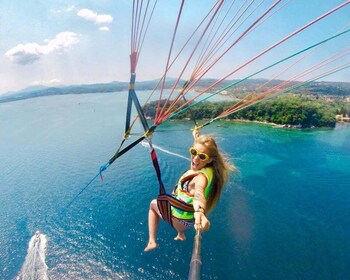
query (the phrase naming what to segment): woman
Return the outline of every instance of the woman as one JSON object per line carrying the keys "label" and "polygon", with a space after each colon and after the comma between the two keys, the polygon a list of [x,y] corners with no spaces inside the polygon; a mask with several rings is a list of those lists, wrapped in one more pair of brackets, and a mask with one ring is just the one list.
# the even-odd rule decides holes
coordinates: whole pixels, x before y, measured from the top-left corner
{"label": "woman", "polygon": [[[194,212],[184,212],[172,206],[172,218],[173,226],[177,231],[177,236],[173,239],[178,240],[186,240],[184,232],[194,225],[195,229],[199,228],[204,231],[209,229],[210,223],[206,215],[217,203],[221,194],[223,186],[227,181],[229,171],[234,170],[234,166],[230,164],[219,150],[213,137],[206,135],[195,137],[194,145],[190,148],[191,160],[190,169],[183,174],[180,178],[176,188],[173,192],[174,197],[185,202],[193,205]],[[161,215],[157,205],[157,200],[151,200],[148,218],[149,234],[149,241],[144,251],[146,252],[157,248],[156,237],[159,221]]]}

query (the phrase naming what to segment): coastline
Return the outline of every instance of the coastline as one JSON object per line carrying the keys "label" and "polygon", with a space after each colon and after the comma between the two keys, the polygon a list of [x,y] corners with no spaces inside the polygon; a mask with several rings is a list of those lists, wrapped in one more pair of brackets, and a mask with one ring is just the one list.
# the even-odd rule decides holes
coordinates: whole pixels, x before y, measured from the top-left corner
{"label": "coastline", "polygon": [[[297,129],[302,129],[325,128],[325,127],[314,127],[316,126],[308,127],[303,127],[300,125],[283,124],[279,124],[271,122],[254,120],[236,119],[231,119],[232,121],[239,122],[250,123],[254,123],[268,125],[272,126],[276,128],[280,128]],[[328,128],[330,128],[331,127],[326,127]]]}
{"label": "coastline", "polygon": [[[287,129],[298,129],[302,130],[307,129],[332,129],[336,127],[320,127],[314,126],[308,127],[304,127],[300,125],[283,124],[279,124],[271,122],[254,120],[240,119],[223,119],[218,122],[216,122],[216,126],[220,126],[220,125],[219,122],[228,122],[248,123],[252,123],[266,125],[276,128]],[[348,123],[344,122],[337,121],[336,124],[340,123],[341,124],[350,124],[348,121]],[[177,119],[179,120],[186,121],[190,121],[190,119],[186,118],[182,119]],[[153,119],[148,117],[147,119],[149,120],[153,120]],[[206,119],[202,119],[206,121],[208,120]],[[175,120],[170,120],[173,121]]]}
{"label": "coastline", "polygon": [[[251,120],[235,119],[231,119],[229,120],[235,122],[250,123],[254,123],[258,124],[267,125],[271,126],[275,128],[288,129],[298,129],[302,130],[309,129],[333,129],[336,127],[319,127],[315,126],[307,127],[303,127],[300,125],[281,124],[277,124],[272,122],[263,121]],[[336,125],[339,124],[346,125],[350,125],[350,122],[338,121],[336,121]]]}
{"label": "coastline", "polygon": [[[276,128],[280,128],[297,129],[332,129],[336,127],[319,127],[315,126],[307,127],[303,127],[300,125],[282,124],[278,124],[271,122],[263,121],[251,120],[235,119],[231,119],[231,121],[247,123],[254,123],[266,125],[269,125]],[[336,121],[336,125],[339,124],[346,125],[350,125],[350,122],[348,121],[343,121],[338,120]]]}

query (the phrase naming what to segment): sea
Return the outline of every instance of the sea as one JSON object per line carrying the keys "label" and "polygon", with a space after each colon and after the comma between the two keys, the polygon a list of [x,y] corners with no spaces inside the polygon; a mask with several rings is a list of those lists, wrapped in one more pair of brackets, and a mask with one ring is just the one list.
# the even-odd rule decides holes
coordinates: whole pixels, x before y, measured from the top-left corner
{"label": "sea", "polygon": [[[127,92],[39,97],[0,104],[0,279],[37,279],[187,279],[189,270],[195,232],[191,229],[187,233],[187,241],[174,241],[176,232],[162,221],[158,229],[158,249],[147,253],[142,252],[148,240],[147,218],[149,202],[158,195],[158,183],[151,161],[147,145],[138,145],[117,160],[99,175],[100,167],[106,164],[119,147],[124,135]],[[200,133],[215,135],[218,144],[238,169],[224,190],[218,205],[208,216],[211,222],[211,229],[201,235],[201,279],[265,279],[271,280],[350,279],[350,125],[339,124],[333,129],[285,129],[263,124],[223,121],[219,121],[204,128]],[[188,147],[192,144],[193,121],[167,121],[158,127],[152,137],[158,156],[164,184],[170,193],[180,175],[189,167]],[[126,141],[126,145],[143,133],[142,127],[137,123],[133,134]],[[144,91],[138,94],[143,100]]]}

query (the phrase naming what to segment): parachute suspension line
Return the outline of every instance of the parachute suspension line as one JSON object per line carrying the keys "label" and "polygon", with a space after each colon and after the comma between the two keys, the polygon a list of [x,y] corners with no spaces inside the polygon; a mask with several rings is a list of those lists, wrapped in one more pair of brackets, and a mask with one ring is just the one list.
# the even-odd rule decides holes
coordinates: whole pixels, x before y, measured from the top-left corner
{"label": "parachute suspension line", "polygon": [[[163,121],[169,114],[169,113],[177,104],[181,99],[185,99],[185,103],[187,103],[185,96],[185,95],[188,91],[188,89],[195,78],[193,74],[192,74],[190,79],[186,81],[184,85],[175,99],[170,105],[167,109],[167,107],[170,102],[170,99],[178,84],[184,72],[188,66],[191,60],[199,46],[200,42],[203,40],[205,33],[206,33],[221,7],[223,3],[223,1],[218,1],[215,9],[215,5],[212,10],[211,8],[211,13],[213,10],[213,13],[209,19],[208,22],[204,28],[204,30],[199,38],[186,63],[176,81],[173,87],[169,96],[166,100],[159,114],[161,117],[157,120],[157,124]],[[205,17],[208,18],[209,14]]]}
{"label": "parachute suspension line", "polygon": [[[147,99],[144,103],[144,105],[147,104],[158,88],[162,88],[159,86],[161,85],[164,78],[166,77],[167,73],[180,56],[180,55],[184,50],[185,48],[189,43],[199,29],[205,20],[209,15],[214,8],[212,8],[210,12],[202,19],[201,23],[200,23],[189,37],[185,43],[180,50],[173,59],[171,63],[169,64],[168,69],[165,70],[165,74],[160,78],[157,84],[154,88],[150,95],[149,95]],[[174,92],[175,88],[175,86],[173,90]],[[180,78],[177,80],[180,80],[181,76]],[[162,99],[160,98],[159,98],[160,100]]]}
{"label": "parachute suspension line", "polygon": [[257,92],[264,89],[266,86],[274,80],[275,80],[283,74],[290,70],[300,62],[304,60],[305,60],[305,58],[309,56],[314,52],[315,52],[318,47],[320,47],[319,44],[316,48],[302,56],[296,61],[289,66],[282,70],[282,71],[278,73],[270,79],[263,84],[258,87],[255,91],[257,91]]}
{"label": "parachute suspension line", "polygon": [[[110,160],[105,164],[101,166],[99,172],[88,182],[86,186],[79,191],[65,208],[66,209],[87,189],[98,176],[103,180],[102,172],[104,172],[116,159],[135,146],[142,141],[146,137],[144,135],[123,149],[122,148],[123,144],[130,134],[130,123],[131,107],[133,102],[140,117],[142,123],[145,130],[150,131],[146,120],[141,109],[137,98],[135,93],[134,86],[135,82],[136,74],[133,73],[130,78],[129,91],[126,118],[125,133],[122,141],[116,152]],[[152,132],[153,130],[156,128],[152,128]]]}
{"label": "parachute suspension line", "polygon": [[[182,96],[183,96],[188,92],[188,88],[193,80],[195,79],[194,75],[192,74],[190,79],[186,82],[186,87],[182,87],[182,89],[177,97],[175,102],[173,101],[171,106],[167,110],[167,106],[173,93],[174,92],[176,87],[188,66],[191,60],[199,46],[201,41],[203,40],[204,36],[206,33],[221,7],[224,1],[222,0],[216,3],[214,7],[210,12],[214,11],[213,12],[213,13],[209,19],[208,22],[204,28],[204,30],[200,36],[187,61],[176,81],[172,89],[170,94],[162,108],[159,114],[160,116],[161,117],[157,118],[157,123],[159,123],[163,121],[169,114],[170,109],[178,103]],[[207,19],[208,17],[209,13],[206,17]],[[202,20],[201,25],[203,22]],[[173,40],[175,39],[174,37]]]}
{"label": "parachute suspension line", "polygon": [[[147,1],[146,7],[143,11],[143,0],[140,5],[140,0],[133,0],[132,13],[131,37],[131,41],[130,62],[130,71],[131,75],[129,87],[128,101],[126,117],[125,133],[121,145],[115,154],[118,154],[125,140],[129,137],[131,133],[131,129],[136,122],[136,121],[140,116],[144,119],[144,115],[139,113],[140,109],[138,109],[138,114],[134,118],[131,124],[130,123],[132,103],[136,103],[140,103],[139,102],[134,91],[135,85],[136,69],[138,61],[139,54],[140,54],[145,37],[157,3],[157,0],[154,3],[149,16],[147,20],[147,15],[149,11],[150,7],[150,0]],[[144,120],[141,120],[143,127],[147,122]],[[139,106],[134,106],[137,108],[142,108]]]}
{"label": "parachute suspension line", "polygon": [[[233,36],[234,32],[230,34],[229,33],[242,16],[243,16],[254,2],[254,0],[247,6],[235,22],[234,20],[244,6],[247,0],[241,6],[220,34],[220,28],[224,25],[224,21],[228,16],[229,12],[233,9],[233,5],[235,1],[233,1],[221,21],[216,28],[216,32],[214,30],[216,23],[213,24],[211,31],[210,31],[206,42],[200,55],[195,68],[192,74],[193,77],[196,77],[196,80],[188,90],[190,90],[200,79],[203,75],[201,73],[207,63],[210,69],[217,61],[213,62],[210,66],[209,62],[212,58],[214,54],[218,52],[220,48],[222,48],[229,38]],[[258,6],[253,10],[255,10],[260,6]],[[215,37],[219,37],[215,40],[214,42]],[[243,21],[240,25],[241,25],[245,22]],[[228,51],[232,46],[227,49]],[[210,45],[214,45],[211,48]],[[218,16],[217,18],[216,22],[218,20]],[[238,29],[237,27],[235,31]]]}
{"label": "parachute suspension line", "polygon": [[[222,10],[220,10],[219,14],[211,28],[205,43],[204,44],[202,50],[194,67],[195,70],[192,72],[191,77],[195,77],[198,70],[195,69],[199,69],[201,64],[205,61],[207,61],[207,58],[211,56],[208,54],[209,50],[210,49],[214,49],[214,47],[210,48],[214,41],[215,36],[219,33],[220,26],[222,26],[224,21],[233,5],[235,1],[233,1],[230,7],[221,21],[221,22],[215,30],[214,29],[217,24],[218,20]],[[222,37],[222,35],[218,37]]]}
{"label": "parachute suspension line", "polygon": [[[224,91],[236,85],[245,81],[250,78],[267,70],[277,65],[294,57],[298,55],[314,48],[320,45],[332,40],[349,32],[350,32],[350,28],[349,28],[344,31],[336,34],[319,42],[312,45],[297,52],[278,61],[253,73],[245,77],[226,86],[219,90],[200,100],[198,100],[190,104],[184,108],[180,108],[176,111],[175,111],[170,115],[168,119],[171,119],[184,112],[192,107],[197,105],[202,102],[203,102]],[[201,93],[195,97],[197,97],[207,91],[210,87],[200,92]]]}
{"label": "parachute suspension line", "polygon": [[[155,121],[156,124],[160,124],[166,116],[168,111],[183,97],[187,91],[186,89],[194,78],[192,74],[191,78],[186,82],[186,86],[181,88],[180,94],[175,98],[176,102],[172,102],[173,106],[170,106],[170,109],[166,109],[175,90],[182,76],[199,45],[210,25],[217,13],[220,9],[224,1],[220,0],[214,6],[206,16],[205,19],[209,17],[212,11],[214,13],[209,20],[209,23],[205,26],[203,31],[196,44],[182,70],[173,86],[171,91],[168,97],[162,107],[160,106],[162,98],[163,91],[166,78],[167,72],[170,68],[175,60],[170,64],[170,59],[177,32],[180,17],[182,12],[183,4],[181,5],[176,24],[168,57],[165,73],[162,78],[162,83],[160,96],[159,101],[157,107]],[[189,43],[190,39],[189,38],[183,47],[180,52],[182,52],[185,46]],[[194,34],[204,22],[204,18],[199,26],[195,30]]]}
{"label": "parachute suspension line", "polygon": [[[197,121],[194,115],[192,110],[189,110],[190,114],[190,119],[193,120],[195,127],[199,126],[198,125]],[[186,104],[187,100],[185,96],[186,95],[182,95],[183,99]],[[183,87],[184,91],[186,88],[188,83],[187,81]]]}
{"label": "parachute suspension line", "polygon": [[[280,84],[265,92],[255,96],[249,96],[253,99],[244,98],[242,102],[235,104],[215,118],[213,120],[221,119],[244,108],[246,108],[259,102],[270,99],[279,95],[283,93],[287,93],[301,86],[293,86],[288,89],[284,89],[284,91],[282,87],[316,70],[341,58],[345,55],[349,53],[348,49],[342,52],[344,53],[337,54],[310,68],[295,76],[291,79]],[[327,71],[317,76],[299,84],[304,85],[311,82],[339,71],[347,68],[347,63]],[[278,92],[281,88],[282,90]]]}
{"label": "parachute suspension line", "polygon": [[[108,167],[108,163],[102,166],[101,167],[99,172],[84,186],[71,200],[63,209],[62,212],[66,211],[77,199],[95,180],[97,177],[101,176],[102,179],[102,177],[101,173]],[[101,169],[105,168],[104,169],[104,170]]]}
{"label": "parachute suspension line", "polygon": [[212,122],[223,118],[228,116],[229,115],[239,111],[245,108],[247,108],[251,106],[270,99],[279,95],[287,93],[297,89],[310,83],[328,76],[338,72],[346,69],[350,67],[350,63],[347,63],[340,66],[334,68],[321,74],[306,81],[302,82],[297,85],[291,87],[280,92],[275,93],[272,95],[254,100],[254,102],[250,102],[248,105],[235,108],[224,115],[219,116],[213,119],[209,122],[203,125],[203,126],[207,125]]}
{"label": "parachute suspension line", "polygon": [[[258,100],[263,99],[267,96],[272,96],[276,95],[275,92],[281,89],[294,81],[295,81],[307,75],[308,74],[313,72],[341,58],[346,55],[350,52],[350,48],[349,48],[337,54],[307,69],[291,78],[271,88],[265,92],[260,94],[254,95],[254,93],[250,94],[243,99],[248,102],[254,103],[254,100]],[[225,111],[221,113],[218,117],[225,116],[229,115],[236,111],[237,108],[244,108],[246,103],[242,102],[239,102]],[[251,101],[248,99],[252,97]]]}
{"label": "parachute suspension line", "polygon": [[145,9],[144,15],[144,19],[142,24],[142,30],[144,29],[143,36],[140,35],[140,39],[139,44],[137,49],[138,49],[140,53],[140,51],[142,48],[145,38],[146,35],[152,18],[155,10],[155,8],[157,4],[157,0],[156,0],[153,5],[152,10],[150,13],[149,18],[147,21],[145,29],[143,27],[144,27],[145,22],[146,18],[146,14],[148,14],[148,9],[150,0],[149,2],[148,0],[146,11]]}
{"label": "parachute suspension line", "polygon": [[[217,41],[208,53],[205,58],[202,56],[201,60],[204,61],[202,64],[203,65],[211,59],[217,53],[219,49],[223,48],[223,47],[228,41],[244,23],[262,4],[264,0],[260,2],[260,4],[256,6],[244,20],[231,32],[233,28],[248,10],[254,2],[253,0],[245,9],[242,13],[241,11],[248,0],[246,0],[237,10],[236,14],[232,18],[225,28],[220,36],[219,35]],[[275,11],[274,11],[269,15],[264,16],[259,22],[258,24],[254,25],[252,29],[248,32],[242,36],[240,40],[245,37],[255,29],[278,11],[287,5],[289,1]],[[235,1],[233,1],[225,16],[223,18],[217,29],[213,34],[219,34],[219,29],[223,24],[224,21],[231,9],[233,9],[233,5]],[[198,70],[196,74],[198,76],[200,76],[199,67],[196,67]],[[228,49],[230,49],[235,45],[231,45]],[[214,40],[214,36],[211,41],[212,43]],[[239,12],[240,14],[238,17]],[[236,20],[235,19],[238,16]]]}
{"label": "parachute suspension line", "polygon": [[350,68],[350,62],[334,68],[326,72],[306,81],[300,83],[287,89],[267,97],[263,97],[255,100],[254,101],[244,105],[245,106],[237,106],[234,110],[228,111],[224,114],[224,113],[214,118],[198,127],[198,129],[200,129],[210,124],[215,121],[222,119],[226,117],[243,109],[250,107],[263,101],[266,101],[279,95],[284,94],[290,92],[315,81],[324,78],[333,74],[339,72],[348,68]]}
{"label": "parachute suspension line", "polygon": [[[275,10],[261,21],[255,26],[254,27],[251,31],[255,30],[257,28],[261,25],[267,20],[273,16],[288,5],[292,0],[287,0],[284,4]],[[246,36],[245,34],[244,38]]]}
{"label": "parachute suspension line", "polygon": [[[199,79],[198,79],[200,71],[210,59],[213,55],[213,53],[217,52],[219,48],[220,44],[228,33],[227,29],[230,29],[230,23],[234,20],[232,19],[227,25],[221,33],[219,33],[220,29],[224,24],[225,19],[227,18],[229,13],[233,8],[235,1],[233,1],[223,17],[220,23],[217,24],[220,15],[222,11],[222,6],[223,2],[220,3],[204,31],[201,37],[204,37],[204,33],[208,33],[206,40],[199,55],[193,71],[191,77],[192,84],[188,87],[187,92],[197,83]],[[208,32],[207,31],[211,25],[210,31]],[[198,41],[197,46],[200,42]],[[218,38],[214,40],[217,36]]]}
{"label": "parachute suspension line", "polygon": [[[141,51],[146,34],[150,23],[153,16],[154,11],[157,4],[157,0],[154,2],[153,7],[150,8],[150,0],[148,0],[145,8],[143,11],[143,0],[140,5],[140,0],[133,0],[132,16],[131,37],[131,49],[130,53],[131,63],[131,73],[135,73],[139,55]],[[148,10],[151,9],[151,12]],[[149,17],[147,18],[148,13]]]}
{"label": "parachute suspension line", "polygon": [[[137,64],[139,55],[151,20],[157,3],[157,0],[154,3],[149,16],[147,20],[147,15],[149,12],[150,0],[148,0],[145,9],[143,7],[143,0],[133,0],[132,16],[131,37],[130,69],[131,75],[129,84],[128,99],[126,117],[125,130],[123,138],[120,145],[115,153],[106,164],[101,167],[99,173],[102,179],[102,172],[106,170],[116,159],[134,147],[153,133],[156,128],[156,126],[149,127],[141,106],[138,99],[135,91],[136,71]],[[123,148],[124,143],[129,137],[133,126],[138,118],[139,118],[145,132],[142,136]],[[136,109],[137,115],[131,124],[131,113],[133,104]]]}
{"label": "parachute suspension line", "polygon": [[[197,47],[198,46],[204,35],[207,31],[208,30],[210,25],[212,25],[213,20],[216,16],[217,19],[216,13],[217,14],[223,3],[223,1],[218,1],[215,9],[215,5],[208,14],[202,21],[200,25],[201,26],[204,22],[204,20],[208,18],[212,11],[214,11],[214,12],[209,21],[209,22],[205,28],[203,33],[200,37],[200,39],[197,43]],[[195,70],[192,74],[188,84],[186,92],[182,92],[181,94],[185,94],[189,89],[193,87],[193,83],[195,83],[199,80],[195,77],[196,73],[200,70]],[[164,112],[164,108],[167,107],[167,103],[163,105],[163,110],[161,111],[161,115],[163,115],[163,120],[167,117],[163,112]],[[174,86],[171,93],[172,94],[176,87],[176,86],[180,79],[184,71],[183,70],[180,76]],[[197,68],[202,67],[205,62],[205,61],[201,63],[202,65],[199,64],[200,59],[197,63],[196,69]],[[195,50],[194,50],[191,55],[188,61],[191,59]],[[179,101],[182,98],[176,98],[176,102],[175,103]],[[187,61],[185,68],[184,66],[184,70],[187,67],[188,63]],[[158,119],[157,123],[161,123],[159,122],[163,121]],[[194,33],[198,30],[199,26],[198,26],[195,31]],[[201,56],[203,57],[203,51]],[[166,111],[168,111],[172,108],[170,108]],[[232,2],[231,7],[231,9],[233,4]],[[193,37],[195,36],[190,36]],[[186,43],[187,44],[188,40]]]}
{"label": "parachute suspension line", "polygon": [[[210,61],[219,50],[220,48],[224,46],[227,42],[233,35],[253,13],[254,11],[258,9],[260,5],[264,2],[264,0],[257,6],[254,9],[235,29],[230,35],[229,33],[235,25],[243,16],[248,10],[255,1],[256,0],[253,0],[244,10],[230,28],[228,24],[228,26],[224,29],[228,31],[224,33],[223,33],[219,39],[208,54],[205,59],[205,61]],[[198,71],[197,75],[199,76],[202,74]],[[225,37],[229,34],[228,39],[227,37],[224,41]],[[234,19],[234,16],[231,21],[231,23]],[[243,3],[242,6],[240,7],[243,7]]]}
{"label": "parachute suspension line", "polygon": [[162,83],[160,92],[160,96],[159,101],[157,105],[156,112],[155,120],[156,124],[159,124],[158,119],[160,107],[160,103],[163,95],[164,88],[168,70],[169,70],[170,59],[172,52],[178,27],[181,16],[184,3],[184,0],[182,0],[181,3],[177,18],[175,28],[173,34],[171,43],[167,60],[166,65],[165,72],[162,78]]}
{"label": "parachute suspension line", "polygon": [[[350,0],[349,0],[339,5],[331,10],[312,21],[300,28],[290,34],[276,43],[266,49],[243,64],[229,73],[225,76],[214,83],[213,84],[202,91],[196,96],[193,99],[193,100],[197,98],[202,94],[205,92],[207,92],[212,88],[221,82],[240,70],[260,57],[273,49],[287,40],[301,32],[313,24],[328,16],[333,13],[342,8],[346,5],[350,3]],[[185,104],[187,105],[181,106],[184,107],[189,104]],[[220,92],[224,90],[223,88]],[[242,81],[241,79],[239,82]]]}
{"label": "parachute suspension line", "polygon": [[131,42],[130,61],[130,73],[135,73],[138,59],[138,53],[136,48],[137,34],[137,14],[138,6],[139,2],[137,0],[136,9],[135,11],[135,0],[133,2],[132,17],[131,36]]}
{"label": "parachute suspension line", "polygon": [[[218,51],[239,28],[249,17],[253,12],[251,12],[251,14],[247,16],[245,20],[243,20],[229,36],[224,40],[225,38],[233,28],[243,16],[249,9],[255,1],[256,0],[252,0],[244,10],[240,13],[244,6],[248,1],[249,0],[246,0],[240,7],[232,18],[231,20],[222,33],[219,37],[217,41],[211,49],[211,50],[208,54],[205,59],[203,57],[203,61],[210,61],[210,60]],[[225,16],[222,20],[220,25],[218,25],[217,30],[218,33],[221,26],[222,26],[225,19],[227,17],[230,10],[233,6],[234,2],[233,2],[227,12]],[[238,17],[234,22],[234,20],[239,13],[241,14]],[[261,4],[260,3],[253,11],[257,9]],[[212,40],[212,42],[214,38],[213,36]],[[204,65],[204,63],[201,64]]]}
{"label": "parachute suspension line", "polygon": [[[116,159],[141,142],[143,140],[148,137],[153,133],[157,126],[153,126],[150,128],[145,117],[142,109],[138,99],[135,92],[135,84],[136,74],[132,74],[130,80],[127,110],[126,123],[125,130],[125,134],[121,144],[117,151],[114,155],[109,161],[109,165],[113,163]],[[123,149],[120,149],[130,133],[131,128],[130,125],[130,118],[132,105],[134,105],[136,109],[138,114],[138,118],[140,119],[142,125],[145,132],[143,135]]]}
{"label": "parachute suspension line", "polygon": [[[191,84],[191,86],[186,90],[189,91],[213,66],[236,44],[259,22],[282,0],[277,0],[274,4],[269,7],[258,19],[254,21],[254,23],[245,30],[223,53],[207,66],[200,72],[200,76],[196,78],[195,82]],[[194,101],[197,98],[205,92],[206,91],[202,91],[202,92],[198,94],[179,107],[177,110],[182,110],[180,109],[184,108]],[[168,110],[166,115],[163,116],[162,121],[163,121],[171,116],[171,114],[169,110]],[[217,82],[213,85],[212,86],[216,85],[224,79],[221,79],[221,80]]]}
{"label": "parachute suspension line", "polygon": [[132,143],[127,146],[123,149],[122,148],[124,143],[129,136],[131,128],[130,126],[130,122],[131,108],[133,103],[134,103],[143,126],[145,130],[149,132],[154,131],[155,127],[149,128],[146,120],[137,98],[135,91],[135,83],[136,75],[137,74],[133,73],[130,79],[127,109],[125,131],[123,139],[116,152],[110,160],[105,164],[101,166],[99,172],[88,182],[86,186],[81,189],[74,197],[71,201],[65,208],[65,209],[69,207],[92,183],[99,175],[102,181],[103,179],[102,173],[119,157],[135,146],[139,143],[146,138],[146,135],[141,136],[141,137]]}
{"label": "parachute suspension line", "polygon": [[[107,163],[101,166],[99,171],[88,183],[88,184],[81,189],[64,209],[66,209],[86,190],[99,175],[103,180],[102,172],[106,170],[115,160],[124,154],[145,139],[150,137],[156,128],[156,126],[149,127],[146,119],[135,92],[135,83],[136,75],[137,74],[133,73],[130,79],[128,100],[125,130],[125,133],[122,141],[119,147],[116,152]],[[130,134],[131,127],[130,126],[130,121],[131,109],[133,103],[138,113],[138,116],[140,119],[145,132],[143,135],[124,148],[122,149],[124,143]]]}
{"label": "parachute suspension line", "polygon": [[[301,87],[306,85],[310,83],[323,78],[331,75],[338,72],[346,69],[350,67],[350,63],[347,63],[340,66],[336,67],[313,78],[306,81],[302,82],[295,86],[289,88],[285,90],[267,98],[265,99],[268,100],[279,95],[290,92]],[[233,112],[231,114],[240,110],[244,108],[238,108],[240,109],[236,110]],[[254,104],[259,103],[263,101],[264,100],[260,100]],[[255,105],[253,104],[252,104],[248,106],[250,106]]]}
{"label": "parachute suspension line", "polygon": [[[220,114],[218,117],[225,116],[229,115],[241,108],[245,108],[247,104],[253,103],[257,100],[263,99],[269,96],[273,97],[274,96],[279,95],[279,93],[276,94],[275,92],[281,89],[285,86],[315,71],[337,60],[338,60],[346,55],[350,52],[350,47],[340,52],[309,68],[298,74],[288,80],[281,83],[273,87],[267,91],[258,95],[254,96],[254,94],[247,96],[240,102],[234,105],[230,108]],[[251,101],[247,98],[252,98]],[[331,72],[334,70],[330,70]]]}
{"label": "parachute suspension line", "polygon": [[[205,68],[201,72],[199,77],[198,80],[204,76],[224,55],[226,55],[229,50],[234,46],[251,31],[254,27],[256,25],[266,16],[267,16],[269,12],[273,10],[282,0],[278,0],[273,4],[257,19],[250,26],[229,46],[212,62]],[[226,77],[214,84],[216,85],[220,82],[227,78],[228,77]],[[200,94],[193,98],[193,99],[197,98]],[[211,89],[214,85],[210,87]]]}

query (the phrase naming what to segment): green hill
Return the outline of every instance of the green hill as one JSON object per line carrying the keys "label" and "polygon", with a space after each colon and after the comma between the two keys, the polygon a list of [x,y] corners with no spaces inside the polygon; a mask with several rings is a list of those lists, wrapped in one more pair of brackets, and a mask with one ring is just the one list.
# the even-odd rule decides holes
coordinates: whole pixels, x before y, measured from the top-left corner
{"label": "green hill", "polygon": [[[128,82],[112,82],[110,83],[101,83],[91,84],[75,85],[56,87],[51,87],[31,88],[10,94],[0,95],[0,102],[7,102],[43,96],[73,94],[106,93],[124,91],[128,90]],[[298,93],[316,96],[325,96],[348,97],[350,96],[350,83],[340,82],[313,82],[298,89]],[[253,91],[255,91],[264,84],[268,80],[260,79],[249,79],[230,88],[226,91],[226,94],[235,98],[239,98]],[[145,81],[137,82],[137,91],[148,90],[153,90],[157,84],[158,80],[154,80],[150,81]],[[217,80],[213,79],[203,79],[195,86],[194,90],[203,90]],[[232,84],[236,80],[225,80],[209,91],[214,92],[228,85]],[[276,80],[270,82],[268,86],[263,88],[265,90],[278,84],[282,81]],[[173,79],[169,79],[165,84],[165,88],[171,88],[173,84]],[[179,87],[184,84],[184,81],[180,81]]]}

